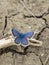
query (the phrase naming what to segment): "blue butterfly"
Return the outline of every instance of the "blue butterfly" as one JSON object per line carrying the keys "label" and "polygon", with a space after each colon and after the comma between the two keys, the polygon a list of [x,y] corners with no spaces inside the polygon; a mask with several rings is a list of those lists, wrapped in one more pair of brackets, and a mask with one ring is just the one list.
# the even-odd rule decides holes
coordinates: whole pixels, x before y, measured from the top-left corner
{"label": "blue butterfly", "polygon": [[31,38],[34,34],[34,32],[21,33],[14,28],[12,29],[12,33],[15,38],[15,40],[14,40],[17,45],[21,45],[25,47],[28,46],[28,38]]}

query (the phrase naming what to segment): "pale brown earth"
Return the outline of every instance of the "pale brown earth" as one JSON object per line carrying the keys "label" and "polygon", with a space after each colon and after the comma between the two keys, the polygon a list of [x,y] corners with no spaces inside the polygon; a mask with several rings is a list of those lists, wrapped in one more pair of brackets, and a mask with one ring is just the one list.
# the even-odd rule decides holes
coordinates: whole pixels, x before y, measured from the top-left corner
{"label": "pale brown earth", "polygon": [[[5,35],[2,34],[10,33],[10,31],[13,27],[24,33],[24,32],[31,31],[31,30],[34,31],[39,31],[34,38],[35,38],[43,42],[42,46],[40,47],[28,46],[27,48],[23,48],[21,49],[25,52],[21,53],[23,52],[19,51],[20,47],[14,46],[13,46],[6,48],[0,49],[0,65],[49,65],[49,0],[0,0],[0,38]],[[5,21],[5,17],[7,16],[7,21]]]}

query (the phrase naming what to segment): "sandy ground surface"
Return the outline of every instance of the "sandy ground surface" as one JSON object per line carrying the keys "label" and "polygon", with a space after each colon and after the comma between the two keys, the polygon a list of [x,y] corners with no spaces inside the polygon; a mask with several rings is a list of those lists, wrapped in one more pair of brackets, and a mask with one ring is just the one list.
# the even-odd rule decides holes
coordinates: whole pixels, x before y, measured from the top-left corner
{"label": "sandy ground surface", "polygon": [[[0,0],[0,36],[1,38],[4,33],[7,34],[5,33],[10,33],[10,31],[13,27],[24,33],[24,32],[31,31],[31,30],[34,31],[40,31],[35,35],[34,39],[35,38],[43,42],[42,46],[40,47],[28,46],[27,48],[23,48],[21,49],[25,52],[23,54],[21,51],[19,52],[20,47],[15,46],[7,47],[9,48],[0,49],[0,65],[49,65],[49,0]],[[5,18],[7,15],[7,21],[6,23]]]}

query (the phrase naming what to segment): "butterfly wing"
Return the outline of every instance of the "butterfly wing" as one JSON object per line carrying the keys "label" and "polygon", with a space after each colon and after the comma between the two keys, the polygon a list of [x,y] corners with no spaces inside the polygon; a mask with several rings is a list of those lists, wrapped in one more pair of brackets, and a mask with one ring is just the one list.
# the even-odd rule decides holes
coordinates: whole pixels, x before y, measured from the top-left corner
{"label": "butterfly wing", "polygon": [[25,47],[28,46],[28,40],[24,38],[16,38],[15,41],[16,44],[19,45],[20,45],[21,42],[21,45]]}
{"label": "butterfly wing", "polygon": [[12,32],[13,36],[16,37],[14,36],[19,36],[20,33],[15,29],[13,27]]}
{"label": "butterfly wing", "polygon": [[19,38],[15,38],[15,40],[14,40],[17,45],[20,45],[21,41],[22,40],[18,37]]}
{"label": "butterfly wing", "polygon": [[22,38],[21,41],[21,45],[25,47],[28,46],[28,40],[26,38]]}
{"label": "butterfly wing", "polygon": [[24,34],[24,38],[31,38],[34,34],[34,32],[28,32]]}

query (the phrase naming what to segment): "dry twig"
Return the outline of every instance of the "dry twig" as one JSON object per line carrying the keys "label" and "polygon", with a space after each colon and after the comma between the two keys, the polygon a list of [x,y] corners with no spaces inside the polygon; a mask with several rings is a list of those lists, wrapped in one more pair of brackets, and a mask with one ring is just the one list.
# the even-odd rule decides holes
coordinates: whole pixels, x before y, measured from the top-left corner
{"label": "dry twig", "polygon": [[[13,36],[8,36],[8,37],[1,39],[0,40],[0,48],[9,47],[7,46],[17,45],[14,43],[14,39]],[[32,38],[30,39],[29,40],[29,45],[34,46],[41,46],[42,44],[42,42]]]}

